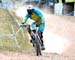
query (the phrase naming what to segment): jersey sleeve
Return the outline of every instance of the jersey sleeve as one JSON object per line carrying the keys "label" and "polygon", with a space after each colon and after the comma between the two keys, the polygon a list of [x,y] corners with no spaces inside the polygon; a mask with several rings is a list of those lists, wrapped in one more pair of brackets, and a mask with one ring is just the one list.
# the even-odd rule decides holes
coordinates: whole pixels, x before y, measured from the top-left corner
{"label": "jersey sleeve", "polygon": [[27,19],[28,21],[29,16],[30,15],[26,14],[22,21],[22,23],[26,23]]}

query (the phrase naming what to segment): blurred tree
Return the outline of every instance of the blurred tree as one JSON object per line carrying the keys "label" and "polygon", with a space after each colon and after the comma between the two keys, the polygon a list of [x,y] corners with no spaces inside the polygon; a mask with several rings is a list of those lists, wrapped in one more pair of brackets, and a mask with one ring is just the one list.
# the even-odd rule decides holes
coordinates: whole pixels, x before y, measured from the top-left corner
{"label": "blurred tree", "polygon": [[0,3],[2,3],[2,0],[0,0]]}
{"label": "blurred tree", "polygon": [[62,3],[65,3],[65,0],[62,0]]}
{"label": "blurred tree", "polygon": [[57,3],[59,3],[59,0],[57,0]]}
{"label": "blurred tree", "polygon": [[2,0],[0,0],[0,8],[2,8]]}

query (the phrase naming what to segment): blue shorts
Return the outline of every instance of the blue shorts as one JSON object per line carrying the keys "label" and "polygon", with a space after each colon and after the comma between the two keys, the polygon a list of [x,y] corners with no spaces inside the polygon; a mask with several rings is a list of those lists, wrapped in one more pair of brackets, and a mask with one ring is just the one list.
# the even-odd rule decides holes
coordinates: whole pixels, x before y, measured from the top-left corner
{"label": "blue shorts", "polygon": [[38,25],[38,23],[37,25],[35,21],[34,23],[33,21],[32,26],[35,25],[39,26],[38,27],[38,32],[44,32],[45,24],[46,23],[42,23]]}

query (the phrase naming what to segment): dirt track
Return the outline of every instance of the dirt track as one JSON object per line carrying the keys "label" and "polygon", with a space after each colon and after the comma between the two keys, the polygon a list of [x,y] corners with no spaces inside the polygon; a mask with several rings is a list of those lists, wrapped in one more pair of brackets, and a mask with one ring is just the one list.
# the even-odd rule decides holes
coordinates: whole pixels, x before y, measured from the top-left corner
{"label": "dirt track", "polygon": [[[62,42],[65,41],[65,43],[63,47],[66,48],[65,51],[66,52],[66,55],[68,53],[68,54],[71,53],[70,56],[71,54],[75,54],[75,49],[74,46],[75,46],[75,21],[74,20],[75,20],[75,17],[71,17],[72,16],[64,17],[64,16],[54,16],[54,15],[48,15],[48,17],[46,18],[47,20],[46,20],[46,30],[47,30],[47,32],[51,32],[61,37],[62,39],[60,39],[61,40],[63,39],[63,41]],[[56,38],[55,40],[57,40]],[[50,34],[50,33],[47,33]],[[47,35],[48,36],[48,35]],[[49,37],[50,37],[50,36]],[[55,38],[55,37],[54,37]],[[57,42],[57,41],[56,41]],[[67,47],[67,48],[66,48]],[[69,52],[69,53],[68,52]]]}
{"label": "dirt track", "polygon": [[55,53],[50,53],[46,54],[48,53],[43,53],[43,55],[41,56],[36,56],[33,54],[22,53],[12,52],[1,52],[0,55],[0,60],[75,60],[75,57],[73,56],[60,55]]}
{"label": "dirt track", "polygon": [[3,60],[50,60],[54,58],[52,57],[58,55],[56,54],[52,54],[54,55],[51,54],[52,55],[45,54],[42,55],[44,56],[36,56],[33,54],[20,53],[15,52],[17,53],[13,52],[1,52],[0,55],[0,59]]}

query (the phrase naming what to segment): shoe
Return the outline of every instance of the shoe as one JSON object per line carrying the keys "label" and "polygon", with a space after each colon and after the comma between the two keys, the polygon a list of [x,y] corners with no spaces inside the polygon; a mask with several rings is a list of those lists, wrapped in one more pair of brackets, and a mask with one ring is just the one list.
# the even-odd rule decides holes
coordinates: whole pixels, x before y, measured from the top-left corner
{"label": "shoe", "polygon": [[42,47],[41,45],[41,49],[44,50],[45,50],[44,44]]}
{"label": "shoe", "polygon": [[33,40],[31,38],[30,43],[32,43],[33,47],[35,46]]}
{"label": "shoe", "polygon": [[32,39],[31,38],[30,43],[32,43]]}

